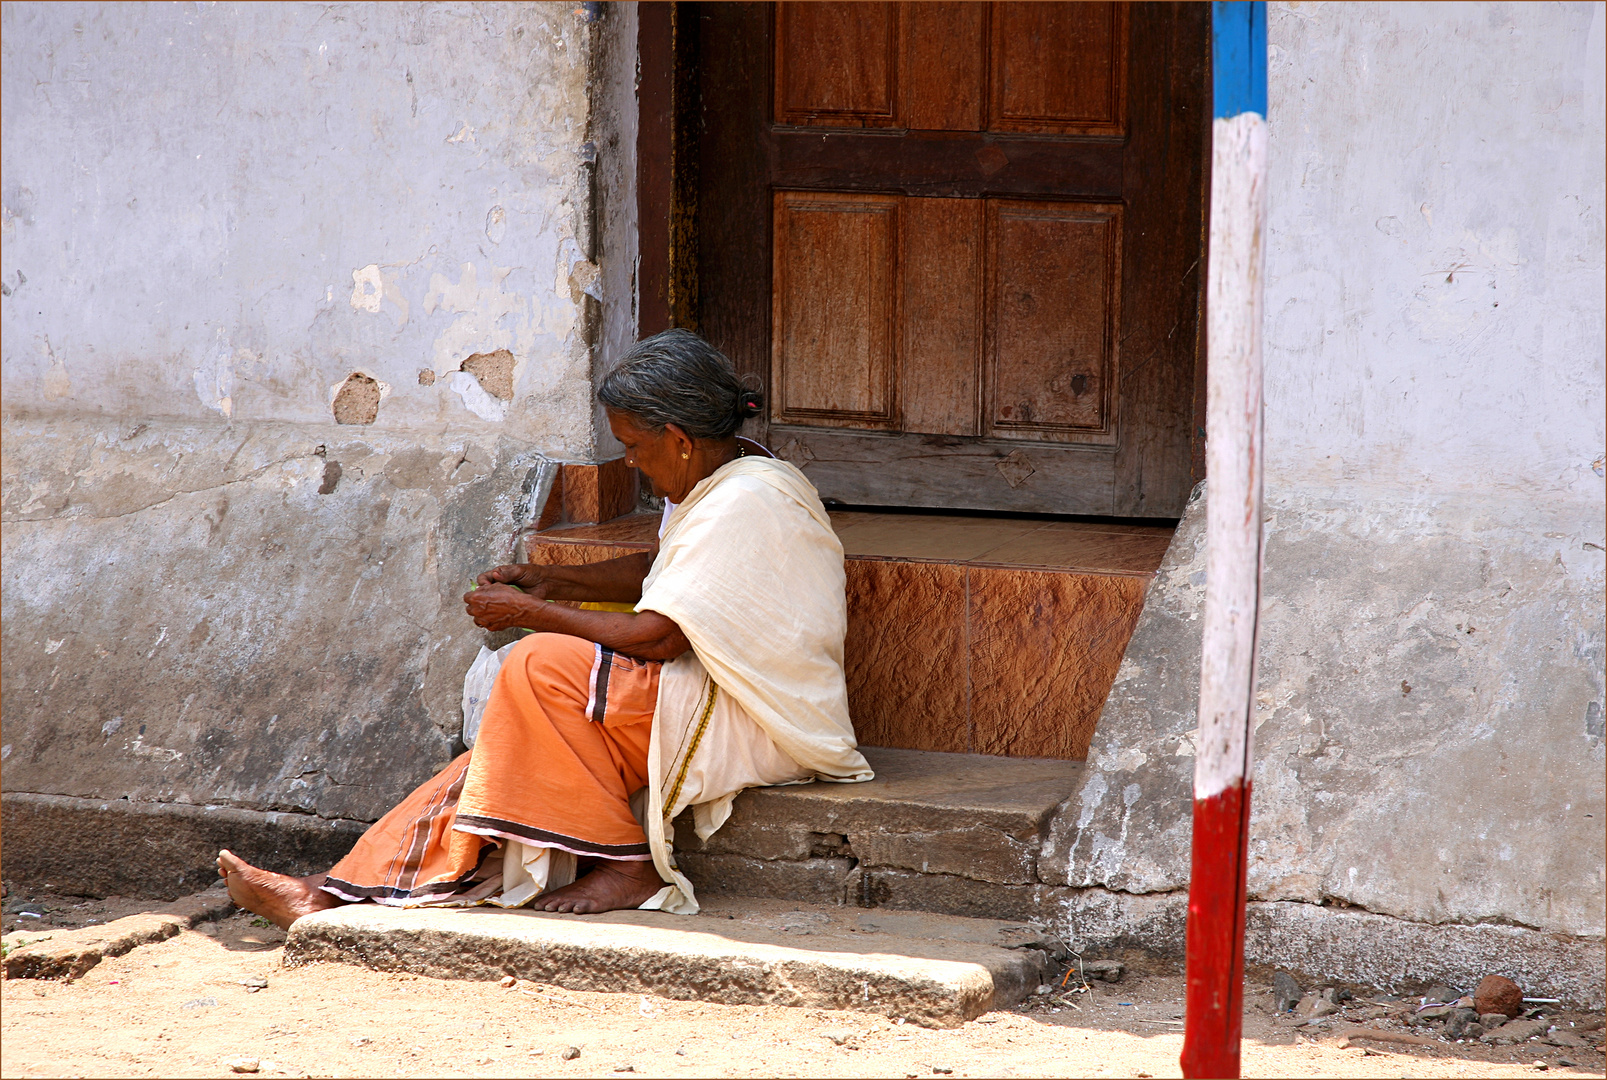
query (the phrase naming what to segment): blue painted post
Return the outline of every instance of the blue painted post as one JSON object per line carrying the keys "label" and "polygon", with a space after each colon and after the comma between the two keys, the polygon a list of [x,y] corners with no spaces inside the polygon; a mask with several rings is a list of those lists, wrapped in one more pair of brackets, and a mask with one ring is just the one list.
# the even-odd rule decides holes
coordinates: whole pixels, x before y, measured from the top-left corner
{"label": "blue painted post", "polygon": [[1262,565],[1262,325],[1267,149],[1266,100],[1266,15],[1264,2],[1213,2],[1213,123],[1207,311],[1207,577],[1194,786],[1192,861],[1187,927],[1185,1033],[1181,1062],[1185,1077],[1239,1077],[1240,1071],[1248,818],[1250,811],[1255,662]]}

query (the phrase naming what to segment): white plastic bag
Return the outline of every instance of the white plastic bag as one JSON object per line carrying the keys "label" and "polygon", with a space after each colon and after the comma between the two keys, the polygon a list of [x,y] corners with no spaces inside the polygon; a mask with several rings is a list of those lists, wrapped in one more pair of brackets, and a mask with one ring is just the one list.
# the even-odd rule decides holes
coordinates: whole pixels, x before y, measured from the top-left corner
{"label": "white plastic bag", "polygon": [[494,652],[483,645],[465,676],[462,701],[463,720],[462,737],[466,747],[473,748],[485,707],[501,667],[515,643],[511,643]]}

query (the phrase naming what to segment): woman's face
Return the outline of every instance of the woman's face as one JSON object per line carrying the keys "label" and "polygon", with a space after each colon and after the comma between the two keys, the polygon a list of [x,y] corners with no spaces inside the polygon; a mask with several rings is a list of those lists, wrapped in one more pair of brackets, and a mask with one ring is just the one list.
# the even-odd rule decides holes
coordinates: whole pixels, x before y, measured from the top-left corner
{"label": "woman's face", "polygon": [[651,482],[654,497],[664,498],[679,494],[687,473],[687,459],[682,456],[692,450],[692,441],[673,424],[660,432],[653,432],[638,425],[632,416],[609,409],[606,413],[611,431],[625,448],[627,465],[641,470]]}

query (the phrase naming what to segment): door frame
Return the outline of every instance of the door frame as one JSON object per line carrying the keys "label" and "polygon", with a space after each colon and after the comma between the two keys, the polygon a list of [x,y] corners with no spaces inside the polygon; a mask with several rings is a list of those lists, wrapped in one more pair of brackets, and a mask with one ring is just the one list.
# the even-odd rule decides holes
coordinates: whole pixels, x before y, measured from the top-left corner
{"label": "door frame", "polygon": [[[697,127],[699,117],[697,3],[678,0],[643,0],[638,5],[638,133],[636,150],[639,247],[637,282],[637,331],[643,337],[674,326],[698,331],[698,188]],[[1202,109],[1199,208],[1199,259],[1195,269],[1195,328],[1192,417],[1188,435],[1190,484],[1205,479],[1206,297],[1212,145],[1211,109]],[[1208,103],[1212,81],[1210,46],[1205,51],[1203,77]]]}

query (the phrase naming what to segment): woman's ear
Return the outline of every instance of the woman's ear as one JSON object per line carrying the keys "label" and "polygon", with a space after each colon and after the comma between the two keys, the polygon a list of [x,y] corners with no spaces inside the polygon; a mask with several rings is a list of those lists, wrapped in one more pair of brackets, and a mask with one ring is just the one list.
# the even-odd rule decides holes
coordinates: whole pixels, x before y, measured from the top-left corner
{"label": "woman's ear", "polygon": [[665,434],[670,442],[670,447],[679,459],[688,459],[695,448],[694,440],[679,426],[673,423],[666,423],[665,428]]}

